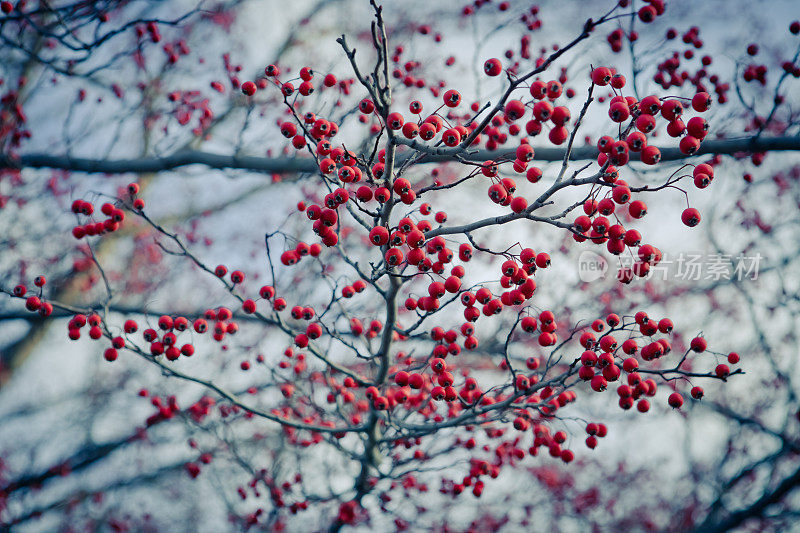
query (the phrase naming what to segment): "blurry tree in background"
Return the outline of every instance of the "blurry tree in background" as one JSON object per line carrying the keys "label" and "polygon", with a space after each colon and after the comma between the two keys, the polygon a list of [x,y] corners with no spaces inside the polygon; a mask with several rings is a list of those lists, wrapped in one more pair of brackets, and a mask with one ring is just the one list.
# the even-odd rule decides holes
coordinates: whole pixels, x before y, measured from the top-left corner
{"label": "blurry tree in background", "polygon": [[20,1],[0,3],[0,478],[0,524],[8,530],[219,530],[655,531],[787,530],[800,519],[800,373],[797,362],[800,315],[800,26],[792,2],[542,1],[388,2],[383,6],[363,0],[281,1]]}

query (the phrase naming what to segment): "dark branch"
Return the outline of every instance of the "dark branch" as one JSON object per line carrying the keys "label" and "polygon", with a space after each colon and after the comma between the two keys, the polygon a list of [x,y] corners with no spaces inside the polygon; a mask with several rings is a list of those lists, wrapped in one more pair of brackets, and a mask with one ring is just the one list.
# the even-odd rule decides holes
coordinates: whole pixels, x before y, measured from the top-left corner
{"label": "dark branch", "polygon": [[[199,151],[182,151],[170,156],[115,160],[80,158],[40,153],[28,154],[15,158],[0,155],[0,168],[52,168],[79,172],[117,174],[128,173],[152,173],[173,170],[184,166],[199,165],[216,169],[234,169],[268,173],[318,172],[317,164],[313,159],[299,158],[274,158],[254,156],[232,156]],[[694,157],[713,154],[731,155],[741,153],[784,151],[800,151],[800,137],[758,137],[754,136],[734,139],[710,140],[704,142]],[[428,154],[417,163],[433,163],[451,160],[450,149],[429,147],[419,142],[397,138],[395,142],[423,150]],[[482,162],[491,159],[514,159],[514,150],[493,151],[478,150],[461,154],[465,160]],[[536,161],[549,162],[564,161],[566,149],[541,147],[536,149]],[[593,146],[573,147],[569,160],[595,160],[599,151]],[[677,148],[660,148],[663,162],[690,159]],[[410,155],[402,154],[397,157],[399,163],[403,163]]]}
{"label": "dark branch", "polygon": [[800,484],[800,468],[791,475],[783,479],[779,485],[773,490],[766,493],[750,506],[733,513],[725,519],[715,524],[702,523],[696,531],[702,531],[708,533],[720,533],[731,530],[739,526],[749,519],[763,516],[770,505],[777,503],[781,501]]}

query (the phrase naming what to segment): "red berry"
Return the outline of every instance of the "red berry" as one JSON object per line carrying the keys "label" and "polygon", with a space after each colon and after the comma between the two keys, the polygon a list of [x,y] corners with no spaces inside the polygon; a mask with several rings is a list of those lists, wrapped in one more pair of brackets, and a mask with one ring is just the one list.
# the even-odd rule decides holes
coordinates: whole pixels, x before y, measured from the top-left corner
{"label": "red berry", "polygon": [[251,96],[255,94],[257,90],[255,83],[251,81],[246,81],[248,82],[243,83],[241,87],[242,92],[247,96]]}
{"label": "red berry", "polygon": [[502,65],[499,59],[495,58],[487,60],[484,64],[484,72],[489,76],[498,76],[502,71]]}
{"label": "red berry", "polygon": [[668,399],[668,403],[672,408],[676,409],[680,408],[683,404],[683,397],[679,393],[675,392],[670,395]]}

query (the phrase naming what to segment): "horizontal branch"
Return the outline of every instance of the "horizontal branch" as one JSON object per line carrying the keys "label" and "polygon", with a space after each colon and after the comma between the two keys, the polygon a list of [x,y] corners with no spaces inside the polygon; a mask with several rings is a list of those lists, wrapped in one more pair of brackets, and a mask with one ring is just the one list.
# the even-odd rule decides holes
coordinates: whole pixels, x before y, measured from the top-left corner
{"label": "horizontal branch", "polygon": [[63,476],[62,470],[58,467],[64,467],[70,472],[80,471],[103,459],[124,445],[135,441],[140,435],[136,431],[132,435],[113,441],[101,444],[91,445],[76,452],[68,458],[61,460],[56,466],[39,473],[25,475],[17,479],[5,483],[0,489],[4,494],[8,495],[18,490],[33,487],[39,487],[49,479]]}
{"label": "horizontal branch", "polygon": [[[90,173],[122,174],[127,173],[155,173],[192,165],[199,165],[215,169],[234,169],[265,173],[317,172],[317,165],[313,159],[296,157],[272,157],[223,155],[200,151],[182,151],[172,155],[131,159],[91,159],[41,153],[26,154],[16,158],[0,156],[0,168],[48,168]],[[695,156],[714,154],[728,154],[779,151],[800,151],[800,137],[765,137],[754,136],[741,138],[710,140],[703,142]],[[417,141],[408,141],[398,138],[397,142],[427,153],[417,163],[432,163],[453,160],[449,148],[433,148]],[[476,150],[461,153],[461,159],[476,161],[514,159],[515,150]],[[537,147],[534,161],[551,162],[564,161],[566,153],[565,148]],[[573,147],[569,160],[595,160],[598,153],[596,146]],[[660,148],[663,161],[683,160],[689,158],[677,148]],[[403,154],[397,158],[401,164],[409,158],[411,154]]]}
{"label": "horizontal branch", "polygon": [[0,168],[48,168],[90,173],[120,174],[127,173],[154,173],[172,170],[183,166],[198,165],[216,169],[239,169],[267,173],[313,172],[317,167],[313,159],[295,158],[276,158],[253,156],[231,156],[199,151],[188,150],[161,157],[145,157],[133,159],[91,159],[41,153],[22,155],[17,160],[0,156]]}
{"label": "horizontal branch", "polygon": [[35,519],[40,519],[45,513],[55,511],[61,513],[68,508],[73,508],[75,504],[98,494],[107,494],[117,489],[121,489],[137,487],[142,485],[152,487],[153,483],[165,481],[167,475],[183,472],[186,461],[178,461],[149,472],[138,471],[132,477],[114,478],[101,487],[90,489],[81,488],[67,495],[49,503],[36,507],[24,509],[23,514],[7,520],[2,527],[11,528]]}

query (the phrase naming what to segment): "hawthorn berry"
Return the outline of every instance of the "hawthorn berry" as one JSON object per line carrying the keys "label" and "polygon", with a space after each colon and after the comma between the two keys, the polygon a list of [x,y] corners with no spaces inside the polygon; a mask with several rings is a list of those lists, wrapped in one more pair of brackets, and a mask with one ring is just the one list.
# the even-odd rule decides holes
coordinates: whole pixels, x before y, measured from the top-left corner
{"label": "hawthorn berry", "polygon": [[403,117],[399,112],[394,112],[389,114],[387,118],[387,125],[390,129],[394,130],[398,130],[402,128],[404,121]]}
{"label": "hawthorn berry", "polygon": [[32,311],[37,311],[41,307],[42,303],[38,297],[34,296],[29,296],[26,300],[25,306],[27,310]]}
{"label": "hawthorn berry", "polygon": [[679,409],[683,404],[683,398],[680,393],[674,392],[668,398],[668,404],[674,409]]}
{"label": "hawthorn berry", "polygon": [[461,96],[459,92],[455,90],[451,89],[444,93],[443,98],[444,104],[448,107],[452,107],[450,108],[456,107],[460,104],[461,100]]}
{"label": "hawthorn berry", "polygon": [[486,75],[494,77],[499,75],[502,71],[502,65],[499,59],[495,58],[487,59],[484,65],[484,71]]}
{"label": "hawthorn berry", "polygon": [[252,81],[248,81],[242,84],[241,89],[242,93],[247,96],[251,96],[255,94],[257,90],[256,84]]}
{"label": "hawthorn berry", "polygon": [[605,86],[609,84],[612,77],[612,73],[610,69],[606,67],[599,67],[592,70],[591,75],[592,82],[596,85],[601,86]]}
{"label": "hawthorn berry", "polygon": [[698,210],[693,208],[687,208],[682,212],[681,219],[686,226],[693,227],[697,226],[700,222],[701,218],[700,214]]}
{"label": "hawthorn berry", "polygon": [[690,349],[695,352],[700,353],[704,352],[707,347],[707,341],[702,337],[694,337],[690,342]]}

